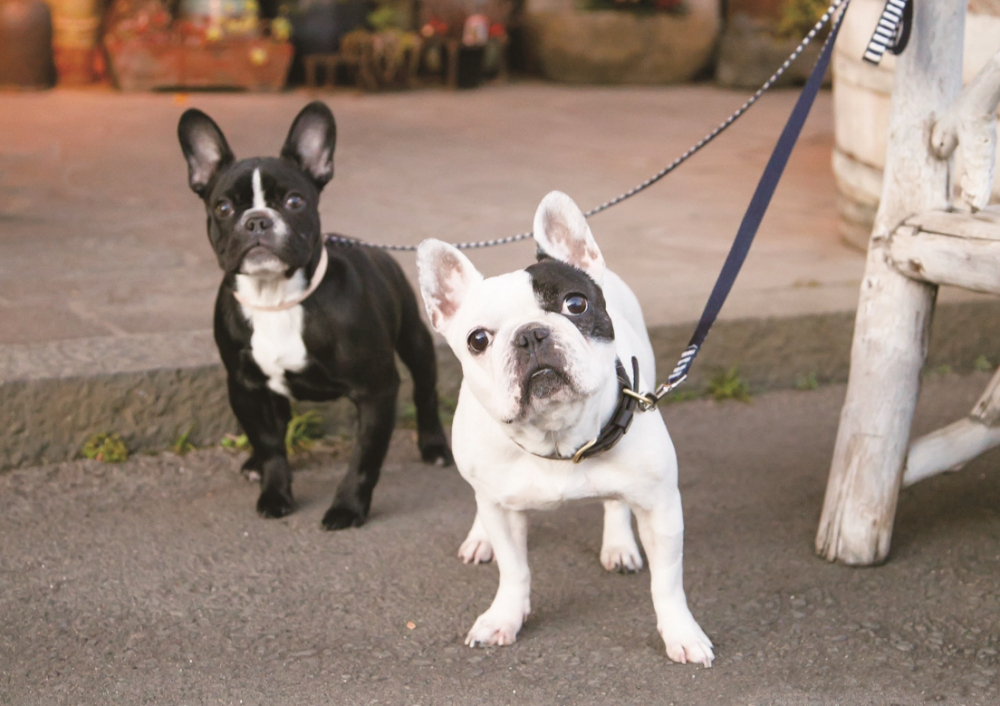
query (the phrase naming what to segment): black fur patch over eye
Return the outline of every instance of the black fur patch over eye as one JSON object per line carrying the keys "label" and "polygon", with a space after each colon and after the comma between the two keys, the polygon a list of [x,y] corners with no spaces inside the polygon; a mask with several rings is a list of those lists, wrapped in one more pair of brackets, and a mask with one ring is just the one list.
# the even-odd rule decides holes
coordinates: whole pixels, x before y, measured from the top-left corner
{"label": "black fur patch over eye", "polygon": [[[614,331],[612,322],[607,312],[603,291],[585,272],[565,263],[550,258],[546,258],[526,269],[531,279],[536,299],[543,310],[564,315],[588,338],[607,341],[614,341]],[[572,313],[581,309],[578,302],[572,302],[572,307],[567,307],[567,298],[580,297],[587,304],[579,314]]]}

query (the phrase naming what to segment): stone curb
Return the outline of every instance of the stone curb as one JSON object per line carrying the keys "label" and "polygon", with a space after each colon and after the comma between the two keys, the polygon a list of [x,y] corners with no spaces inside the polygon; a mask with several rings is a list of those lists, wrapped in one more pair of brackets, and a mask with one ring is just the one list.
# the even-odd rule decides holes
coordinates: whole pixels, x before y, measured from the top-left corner
{"label": "stone curb", "polygon": [[[238,430],[227,400],[224,374],[209,331],[77,340],[34,346],[0,346],[0,470],[62,461],[76,457],[85,441],[95,433],[112,431],[120,434],[132,453],[162,451],[189,428],[191,442],[198,446],[216,445],[225,434]],[[715,325],[684,389],[702,392],[712,375],[734,366],[754,391],[790,388],[811,375],[820,384],[847,381],[854,312],[720,322]],[[932,333],[927,365],[930,370],[947,364],[956,372],[971,370],[976,359],[984,355],[995,365],[1000,361],[1000,302],[971,302],[939,306]],[[661,379],[671,369],[694,329],[694,324],[655,327],[650,331]],[[438,348],[442,407],[453,408],[461,378],[460,367],[449,349]],[[322,412],[330,434],[349,435],[353,432],[353,408],[346,400],[328,404],[307,406]],[[411,419],[410,384],[406,371],[399,400],[400,424],[407,424]]]}

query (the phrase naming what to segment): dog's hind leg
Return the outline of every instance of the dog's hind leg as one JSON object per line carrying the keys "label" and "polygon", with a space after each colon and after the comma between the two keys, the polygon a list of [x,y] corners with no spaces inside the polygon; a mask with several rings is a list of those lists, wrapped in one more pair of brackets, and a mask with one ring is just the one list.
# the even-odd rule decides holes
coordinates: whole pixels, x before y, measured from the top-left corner
{"label": "dog's hind leg", "polygon": [[401,330],[397,344],[397,351],[410,372],[413,380],[413,399],[416,412],[418,432],[418,444],[423,462],[449,466],[453,464],[452,454],[440,420],[437,387],[437,370],[434,344],[430,333],[419,317],[416,302],[411,293],[408,301],[404,302],[404,307]]}
{"label": "dog's hind leg", "polygon": [[475,520],[466,538],[459,549],[458,556],[465,564],[486,563],[490,562],[493,556],[492,545],[477,512]]}
{"label": "dog's hind leg", "polygon": [[615,500],[605,500],[604,505],[604,521],[603,538],[600,559],[602,566],[608,571],[614,571],[622,573],[633,573],[642,569],[643,561],[633,534],[631,520],[632,514],[628,504]]}
{"label": "dog's hind leg", "polygon": [[294,505],[291,489],[291,471],[288,465],[285,443],[286,428],[291,418],[291,409],[288,399],[264,387],[247,387],[229,377],[228,388],[231,406],[253,449],[251,457],[244,465],[244,471],[248,473],[256,471],[260,474],[261,491],[257,504],[257,512],[267,518],[283,517],[293,511]]}
{"label": "dog's hind leg", "polygon": [[395,423],[395,410],[399,379],[395,384],[386,387],[392,388],[355,400],[359,417],[358,432],[351,460],[346,474],[338,486],[333,503],[323,517],[322,526],[330,531],[362,525],[368,516],[374,488],[379,478],[381,467],[388,449]]}
{"label": "dog's hind leg", "polygon": [[675,488],[663,493],[663,497],[654,499],[648,509],[633,505],[641,538],[649,563],[652,597],[657,618],[657,628],[665,644],[668,658],[680,663],[698,663],[709,668],[714,658],[711,641],[696,622],[688,607],[683,586],[683,524],[680,494]]}

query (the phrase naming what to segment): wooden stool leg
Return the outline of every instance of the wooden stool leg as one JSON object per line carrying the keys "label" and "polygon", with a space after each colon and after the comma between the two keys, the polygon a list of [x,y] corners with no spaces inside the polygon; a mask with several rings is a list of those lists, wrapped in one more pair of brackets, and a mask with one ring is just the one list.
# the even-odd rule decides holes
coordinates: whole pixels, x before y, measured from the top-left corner
{"label": "wooden stool leg", "polygon": [[313,56],[307,56],[303,59],[305,74],[305,82],[307,87],[312,89],[317,87],[317,57]]}
{"label": "wooden stool leg", "polygon": [[875,222],[859,299],[847,396],[842,413],[815,550],[826,559],[861,565],[881,562],[888,554],[896,505],[937,286],[908,279],[891,265],[887,239],[901,221],[916,213],[947,207],[949,199],[949,163],[931,155],[929,134],[935,115],[941,115],[961,90],[962,54],[966,0],[915,2],[911,42],[897,59],[882,196]]}
{"label": "wooden stool leg", "polygon": [[882,248],[873,246],[870,253],[857,314],[847,395],[842,412],[815,550],[827,559],[863,565],[881,562],[888,554],[901,475],[907,453],[912,417],[917,397],[934,302],[936,287],[909,279],[892,269],[885,261]]}
{"label": "wooden stool leg", "polygon": [[336,76],[339,63],[339,56],[335,55],[330,57],[326,63],[326,68],[325,85],[332,89],[336,88]]}
{"label": "wooden stool leg", "polygon": [[968,416],[952,424],[925,435],[913,442],[908,452],[905,471],[902,483],[904,487],[942,472],[959,470],[969,461],[990,449],[1000,445],[1000,370],[998,370]]}
{"label": "wooden stool leg", "polygon": [[447,59],[446,70],[446,85],[451,89],[457,88],[457,74],[459,47],[459,41],[450,39],[445,43]]}

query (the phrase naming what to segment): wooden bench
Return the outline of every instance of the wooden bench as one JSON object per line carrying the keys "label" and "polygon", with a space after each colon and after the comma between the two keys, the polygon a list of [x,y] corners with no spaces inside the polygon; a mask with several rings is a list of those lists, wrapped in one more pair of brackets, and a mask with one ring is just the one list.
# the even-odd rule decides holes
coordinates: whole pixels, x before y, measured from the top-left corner
{"label": "wooden bench", "polygon": [[[817,553],[830,560],[859,565],[879,563],[888,555],[899,487],[957,467],[1000,442],[1000,371],[967,418],[908,444],[938,286],[943,284],[1000,295],[1000,210],[986,208],[991,191],[996,150],[996,113],[1000,97],[1000,52],[992,58],[962,91],[962,57],[966,0],[916,1],[910,44],[897,60],[882,196],[873,229],[859,298],[847,394],[842,412],[816,544]],[[954,179],[956,155],[962,168]]]}

